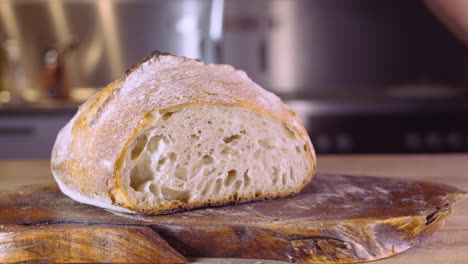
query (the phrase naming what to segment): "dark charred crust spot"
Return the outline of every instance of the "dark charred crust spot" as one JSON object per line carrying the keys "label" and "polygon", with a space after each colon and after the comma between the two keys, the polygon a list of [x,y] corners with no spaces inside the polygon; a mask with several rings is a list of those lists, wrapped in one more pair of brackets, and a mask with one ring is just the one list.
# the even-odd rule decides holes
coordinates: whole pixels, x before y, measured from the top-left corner
{"label": "dark charred crust spot", "polygon": [[431,213],[426,216],[426,223],[424,224],[429,225],[432,223],[436,220],[437,220],[438,215],[437,213],[439,212],[440,208],[437,208],[437,210],[435,212]]}
{"label": "dark charred crust spot", "polygon": [[163,52],[156,50],[154,50],[148,55],[144,58],[135,64],[125,72],[124,78],[128,76],[130,74],[137,68],[142,64],[147,61],[148,61],[153,58],[156,58],[160,56],[176,56],[172,54],[167,52]]}

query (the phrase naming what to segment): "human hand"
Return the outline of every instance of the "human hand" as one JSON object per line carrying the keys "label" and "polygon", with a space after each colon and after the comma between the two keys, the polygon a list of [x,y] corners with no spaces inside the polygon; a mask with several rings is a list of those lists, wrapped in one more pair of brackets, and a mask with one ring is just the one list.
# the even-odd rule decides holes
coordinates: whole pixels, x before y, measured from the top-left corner
{"label": "human hand", "polygon": [[468,46],[468,0],[425,0],[425,2],[428,7],[439,19],[443,23],[460,39]]}

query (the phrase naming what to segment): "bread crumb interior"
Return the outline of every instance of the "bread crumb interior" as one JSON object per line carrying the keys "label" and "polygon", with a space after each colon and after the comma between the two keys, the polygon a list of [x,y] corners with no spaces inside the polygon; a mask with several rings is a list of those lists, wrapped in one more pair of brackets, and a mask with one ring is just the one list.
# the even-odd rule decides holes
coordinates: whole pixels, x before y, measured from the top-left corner
{"label": "bread crumb interior", "polygon": [[311,164],[303,141],[282,121],[246,108],[236,106],[206,105],[201,104],[181,107],[154,115],[157,121],[140,133],[128,150],[121,175],[121,180],[132,203],[146,209],[169,207],[194,203],[214,203],[224,200],[236,201],[247,198],[267,197],[277,193],[296,189],[307,180]]}

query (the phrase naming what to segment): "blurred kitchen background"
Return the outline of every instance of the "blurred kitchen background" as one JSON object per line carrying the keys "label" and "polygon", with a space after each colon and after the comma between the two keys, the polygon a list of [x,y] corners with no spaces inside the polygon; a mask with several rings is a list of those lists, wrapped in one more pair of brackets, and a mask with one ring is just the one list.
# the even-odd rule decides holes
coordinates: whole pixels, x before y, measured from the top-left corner
{"label": "blurred kitchen background", "polygon": [[422,1],[392,0],[113,0],[0,0],[0,7],[0,158],[48,158],[59,129],[74,115],[80,103],[110,82],[122,76],[126,69],[155,49],[185,56],[199,58],[207,62],[232,64],[246,71],[252,79],[265,88],[276,93],[293,108],[307,127],[318,153],[406,153],[459,152],[468,151],[468,50],[428,9]]}

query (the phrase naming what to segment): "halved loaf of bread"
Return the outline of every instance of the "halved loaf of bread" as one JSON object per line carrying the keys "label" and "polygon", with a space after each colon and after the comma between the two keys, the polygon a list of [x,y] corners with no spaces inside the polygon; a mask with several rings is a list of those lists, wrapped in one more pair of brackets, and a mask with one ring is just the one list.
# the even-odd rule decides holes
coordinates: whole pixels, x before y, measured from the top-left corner
{"label": "halved loaf of bread", "polygon": [[297,193],[310,182],[315,170],[315,154],[307,133],[296,116],[278,97],[255,84],[244,72],[228,65],[204,65],[201,61],[155,52],[128,71],[122,79],[111,84],[84,103],[73,118],[59,133],[52,154],[52,172],[62,192],[77,201],[118,211],[153,214],[168,213],[193,208],[283,197]]}

